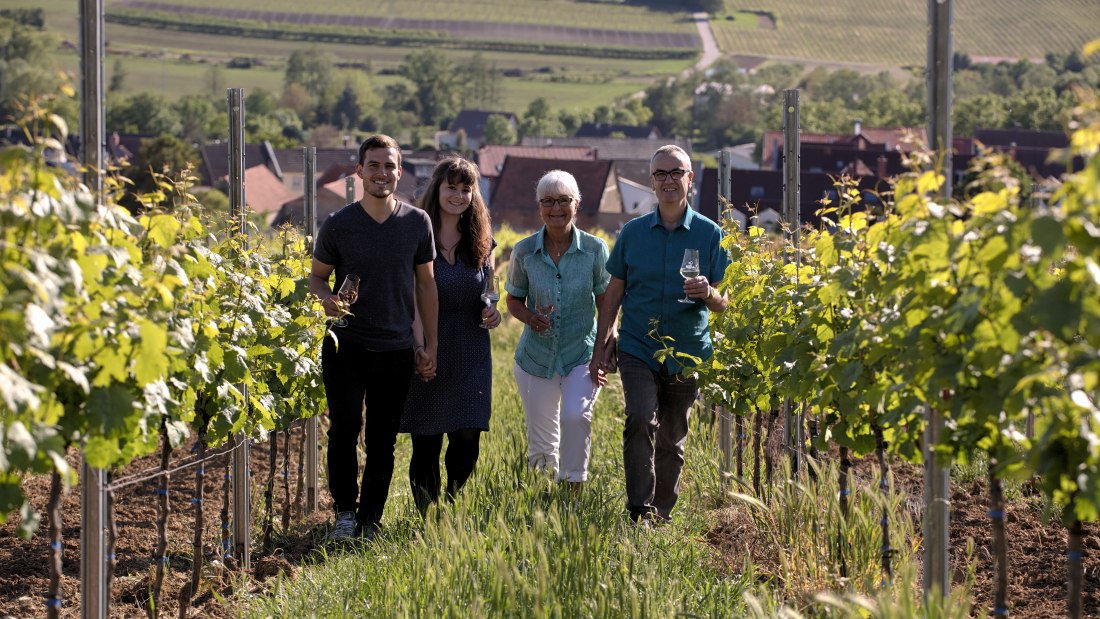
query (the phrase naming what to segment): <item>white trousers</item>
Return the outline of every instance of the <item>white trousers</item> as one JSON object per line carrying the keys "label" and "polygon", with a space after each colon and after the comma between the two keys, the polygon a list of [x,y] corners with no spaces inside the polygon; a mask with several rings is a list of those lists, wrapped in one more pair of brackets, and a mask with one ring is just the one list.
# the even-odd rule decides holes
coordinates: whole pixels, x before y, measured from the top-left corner
{"label": "white trousers", "polygon": [[556,471],[558,481],[582,482],[587,480],[588,466],[591,449],[591,430],[592,412],[599,389],[591,380],[587,363],[579,365],[565,376],[555,375],[548,379],[532,376],[515,363],[514,372],[525,412],[529,453],[528,460],[530,468]]}

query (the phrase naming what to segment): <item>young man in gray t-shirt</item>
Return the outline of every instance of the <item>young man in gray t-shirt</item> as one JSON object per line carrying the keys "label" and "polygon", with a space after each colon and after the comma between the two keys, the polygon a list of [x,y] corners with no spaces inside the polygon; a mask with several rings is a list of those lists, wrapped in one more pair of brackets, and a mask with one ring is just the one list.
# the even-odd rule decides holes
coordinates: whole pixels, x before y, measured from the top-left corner
{"label": "young man in gray t-shirt", "polygon": [[[328,434],[328,479],[337,519],[328,539],[338,540],[358,534],[373,539],[381,521],[394,466],[394,446],[414,366],[432,376],[436,363],[438,299],[433,270],[435,252],[431,221],[424,211],[397,200],[394,194],[402,170],[399,144],[388,136],[378,135],[366,139],[360,147],[356,174],[363,181],[364,199],[341,209],[324,222],[317,236],[310,277],[310,290],[321,299],[329,316],[340,316],[339,300],[335,292],[348,274],[360,277],[358,295],[349,307],[346,327],[333,322],[332,335],[323,343],[322,364],[331,424]],[[366,461],[361,483],[357,483],[357,446],[365,403],[366,413]],[[413,350],[414,297],[424,326],[424,347]],[[335,270],[334,283],[328,280]]]}

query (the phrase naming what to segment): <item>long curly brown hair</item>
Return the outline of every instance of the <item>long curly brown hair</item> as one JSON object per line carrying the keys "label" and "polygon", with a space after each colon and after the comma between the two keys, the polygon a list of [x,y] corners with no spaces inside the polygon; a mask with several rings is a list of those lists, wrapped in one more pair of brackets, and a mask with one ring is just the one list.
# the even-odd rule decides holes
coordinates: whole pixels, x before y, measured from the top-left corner
{"label": "long curly brown hair", "polygon": [[433,231],[438,239],[440,220],[439,194],[441,185],[445,182],[456,184],[468,184],[472,190],[470,206],[463,212],[458,221],[458,230],[461,236],[456,249],[456,255],[464,255],[473,265],[485,265],[488,261],[492,244],[490,215],[480,192],[480,174],[476,165],[465,159],[458,157],[448,157],[437,164],[430,181],[419,202],[420,207],[429,214],[433,227]]}

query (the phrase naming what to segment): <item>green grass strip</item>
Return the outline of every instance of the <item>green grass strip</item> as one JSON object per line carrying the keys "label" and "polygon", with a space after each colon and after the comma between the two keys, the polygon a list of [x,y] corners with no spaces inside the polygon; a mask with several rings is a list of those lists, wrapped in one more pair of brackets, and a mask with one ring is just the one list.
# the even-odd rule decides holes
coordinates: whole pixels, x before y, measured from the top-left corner
{"label": "green grass strip", "polygon": [[174,14],[128,9],[112,9],[104,17],[109,22],[132,26],[227,36],[265,39],[372,45],[415,47],[428,46],[451,49],[479,50],[537,54],[645,60],[690,59],[698,55],[698,50],[573,45],[558,43],[495,40],[456,39],[442,32],[358,29],[343,26],[303,25],[289,28],[269,23],[249,20],[226,20],[192,15],[182,18]]}

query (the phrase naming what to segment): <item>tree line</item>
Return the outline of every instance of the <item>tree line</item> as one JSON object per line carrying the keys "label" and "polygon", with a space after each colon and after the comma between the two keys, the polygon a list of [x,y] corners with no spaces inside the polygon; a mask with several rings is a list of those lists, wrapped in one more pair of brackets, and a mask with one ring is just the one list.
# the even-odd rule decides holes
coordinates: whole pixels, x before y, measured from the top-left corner
{"label": "tree line", "polygon": [[[782,126],[777,98],[783,89],[798,88],[802,91],[802,127],[809,132],[847,133],[858,119],[867,127],[920,126],[925,122],[925,83],[918,75],[895,77],[886,71],[870,75],[847,69],[808,68],[795,64],[770,64],[749,72],[724,59],[705,72],[662,80],[646,89],[642,98],[631,97],[589,109],[553,108],[545,98],[536,98],[523,110],[509,110],[519,116],[516,128],[502,117],[491,118],[484,142],[510,144],[525,136],[564,137],[574,135],[584,122],[654,126],[667,136],[690,137],[699,151],[758,140],[765,130]],[[375,70],[370,61],[354,66],[343,65],[331,54],[311,46],[294,52],[287,58],[281,92],[252,89],[247,98],[247,136],[250,141],[266,140],[281,148],[308,143],[322,146],[340,143],[343,136],[382,131],[400,133],[411,146],[429,145],[434,131],[448,127],[461,109],[500,110],[505,71],[479,53],[457,62],[438,49],[427,48],[410,52],[398,67]],[[1073,107],[1072,84],[1100,88],[1100,60],[1083,58],[1078,51],[1048,54],[1043,62],[974,63],[966,54],[955,54],[955,135],[970,135],[976,127],[1062,130],[1065,113]],[[200,90],[171,102],[153,91],[124,96],[126,77],[124,64],[116,58],[108,75],[107,128],[122,133],[175,136],[190,144],[225,136],[223,65],[211,64]],[[14,117],[19,97],[57,91],[60,79],[49,54],[58,40],[44,29],[41,10],[0,12],[0,120]],[[56,111],[74,126],[78,119],[75,97]],[[380,86],[377,75],[400,75],[404,80]]]}

